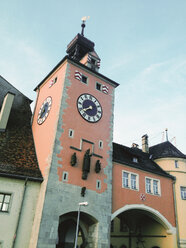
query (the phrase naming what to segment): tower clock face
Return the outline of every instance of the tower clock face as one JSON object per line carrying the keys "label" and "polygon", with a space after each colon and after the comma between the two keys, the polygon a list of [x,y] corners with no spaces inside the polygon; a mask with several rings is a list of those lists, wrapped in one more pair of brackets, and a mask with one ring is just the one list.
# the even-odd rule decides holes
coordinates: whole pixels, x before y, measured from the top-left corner
{"label": "tower clock face", "polygon": [[49,114],[52,104],[52,99],[51,97],[47,97],[44,101],[41,106],[38,114],[38,118],[37,121],[40,126],[44,121],[45,121]]}
{"label": "tower clock face", "polygon": [[83,118],[87,121],[93,123],[97,122],[101,119],[102,115],[102,109],[101,105],[97,99],[93,96],[89,94],[85,93],[85,94],[80,95],[77,100],[77,107],[79,112],[82,117]]}

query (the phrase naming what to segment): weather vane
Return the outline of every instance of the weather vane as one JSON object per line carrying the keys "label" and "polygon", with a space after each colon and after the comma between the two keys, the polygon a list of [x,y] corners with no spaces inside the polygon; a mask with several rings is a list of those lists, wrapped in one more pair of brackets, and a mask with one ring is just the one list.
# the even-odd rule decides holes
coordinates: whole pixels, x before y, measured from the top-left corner
{"label": "weather vane", "polygon": [[84,16],[84,18],[83,16],[81,20],[82,20],[81,28],[82,27],[81,35],[84,36],[84,31],[86,19],[87,20],[91,17],[89,16]]}

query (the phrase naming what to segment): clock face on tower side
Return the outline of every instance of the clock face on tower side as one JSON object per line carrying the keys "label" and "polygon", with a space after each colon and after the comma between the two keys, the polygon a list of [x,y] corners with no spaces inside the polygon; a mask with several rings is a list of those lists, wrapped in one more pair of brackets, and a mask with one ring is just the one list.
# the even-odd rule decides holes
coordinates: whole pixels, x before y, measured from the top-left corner
{"label": "clock face on tower side", "polygon": [[44,101],[41,106],[38,114],[38,118],[37,121],[40,126],[44,121],[45,121],[49,114],[52,104],[52,99],[51,97],[47,97]]}
{"label": "clock face on tower side", "polygon": [[86,121],[93,123],[97,122],[101,119],[102,115],[102,109],[101,105],[97,99],[93,96],[87,93],[83,93],[85,94],[80,95],[77,100],[77,107],[80,114]]}

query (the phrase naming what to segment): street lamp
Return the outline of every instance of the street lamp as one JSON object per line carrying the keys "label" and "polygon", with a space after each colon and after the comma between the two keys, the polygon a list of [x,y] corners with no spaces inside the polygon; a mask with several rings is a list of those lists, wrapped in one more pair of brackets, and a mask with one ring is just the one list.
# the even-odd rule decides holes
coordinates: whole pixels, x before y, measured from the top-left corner
{"label": "street lamp", "polygon": [[78,229],[79,225],[80,211],[81,206],[87,206],[88,204],[88,202],[82,202],[80,203],[79,204],[78,214],[77,221],[76,230],[75,243],[74,248],[76,248],[77,244],[78,235],[78,231],[79,227]]}

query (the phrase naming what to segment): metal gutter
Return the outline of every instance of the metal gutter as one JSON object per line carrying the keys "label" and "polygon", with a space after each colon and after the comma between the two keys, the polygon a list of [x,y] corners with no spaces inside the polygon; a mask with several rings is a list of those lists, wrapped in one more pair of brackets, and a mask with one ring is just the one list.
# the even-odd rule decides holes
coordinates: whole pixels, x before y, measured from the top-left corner
{"label": "metal gutter", "polygon": [[28,176],[17,175],[6,173],[1,173],[0,171],[0,176],[4,177],[8,177],[18,179],[24,180],[27,179],[30,181],[32,181],[43,182],[43,178],[30,177]]}

